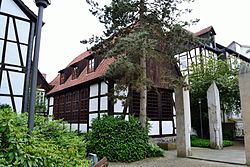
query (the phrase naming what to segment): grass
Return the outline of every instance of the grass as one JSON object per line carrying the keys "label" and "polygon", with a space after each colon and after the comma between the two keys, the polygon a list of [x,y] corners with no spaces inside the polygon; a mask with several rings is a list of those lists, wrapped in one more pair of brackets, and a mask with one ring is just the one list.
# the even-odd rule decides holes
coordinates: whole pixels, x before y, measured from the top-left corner
{"label": "grass", "polygon": [[[197,147],[210,148],[210,140],[208,139],[203,139],[196,137],[191,137],[191,146],[193,147]],[[223,140],[223,147],[231,146],[233,145],[233,141],[227,140]]]}

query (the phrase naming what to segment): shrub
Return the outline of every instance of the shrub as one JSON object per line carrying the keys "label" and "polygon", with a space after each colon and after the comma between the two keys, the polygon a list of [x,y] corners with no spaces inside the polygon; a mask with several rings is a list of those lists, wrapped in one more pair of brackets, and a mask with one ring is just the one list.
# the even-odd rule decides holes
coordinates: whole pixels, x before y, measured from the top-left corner
{"label": "shrub", "polygon": [[[208,139],[203,139],[195,137],[192,137],[191,140],[191,146],[196,147],[210,148],[210,140]],[[233,142],[228,140],[223,140],[223,147],[232,146],[233,144]]]}
{"label": "shrub", "polygon": [[36,116],[34,131],[32,136],[28,136],[27,121],[27,114],[16,115],[18,114],[12,112],[10,108],[0,109],[0,167],[7,166],[31,167],[54,166],[64,166],[68,167],[75,166],[81,166],[83,167],[88,166],[88,162],[85,158],[86,154],[85,143],[83,138],[77,136],[77,134],[69,132],[65,129],[60,121],[49,121],[45,118],[40,116]]}
{"label": "shrub", "polygon": [[164,155],[164,151],[156,144],[149,144],[148,147],[147,153],[147,157],[163,157]]}
{"label": "shrub", "polygon": [[[147,156],[158,155],[159,151],[148,144],[148,129],[141,128],[139,121],[135,117],[130,117],[128,121],[125,120],[121,117],[106,116],[106,115],[99,119],[94,119],[92,125],[92,131],[88,134],[89,140],[89,150],[94,153],[95,153],[101,158],[105,156],[107,157],[109,161],[114,161],[129,162],[138,160],[143,159]],[[149,150],[149,155],[148,153]]]}

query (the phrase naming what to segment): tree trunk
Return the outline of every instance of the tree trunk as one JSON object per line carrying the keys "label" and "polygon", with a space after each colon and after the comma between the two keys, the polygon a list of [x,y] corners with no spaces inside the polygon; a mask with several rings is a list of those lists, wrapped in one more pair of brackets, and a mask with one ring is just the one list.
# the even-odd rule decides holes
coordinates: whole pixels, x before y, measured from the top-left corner
{"label": "tree trunk", "polygon": [[[140,109],[139,120],[141,124],[142,128],[146,128],[146,121],[147,115],[146,111],[147,107],[147,87],[145,82],[144,84],[140,92]],[[146,54],[145,45],[143,45],[142,52],[142,57],[140,59],[140,64],[143,71],[142,72],[142,77],[144,81],[146,82]],[[145,5],[145,0],[141,0],[140,3],[140,13],[139,11],[140,17],[140,23],[141,29],[143,29],[145,22],[145,15],[144,15],[146,10]]]}
{"label": "tree trunk", "polygon": [[128,89],[127,97],[124,104],[123,111],[123,115],[124,119],[125,119],[127,112],[128,107],[130,103],[131,91]]}
{"label": "tree trunk", "polygon": [[[140,111],[139,118],[142,128],[146,128],[146,121],[147,115],[146,111],[147,107],[147,89],[146,82],[144,86],[143,84],[143,87],[140,92]],[[141,67],[143,68],[143,79],[146,79],[146,56],[144,51],[143,54],[143,55],[140,60]]]}

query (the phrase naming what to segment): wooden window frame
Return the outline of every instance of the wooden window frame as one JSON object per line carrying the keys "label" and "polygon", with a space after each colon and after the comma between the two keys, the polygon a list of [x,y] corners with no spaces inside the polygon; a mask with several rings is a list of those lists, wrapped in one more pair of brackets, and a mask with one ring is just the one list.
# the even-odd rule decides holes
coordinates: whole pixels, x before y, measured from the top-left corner
{"label": "wooden window frame", "polygon": [[88,61],[88,65],[87,69],[88,67],[87,72],[89,73],[93,72],[95,69],[94,70],[95,64],[95,59],[93,58],[91,59],[89,59]]}
{"label": "wooden window frame", "polygon": [[64,73],[60,73],[60,84],[64,84],[65,80],[64,82],[65,78],[65,74]]}
{"label": "wooden window frame", "polygon": [[77,77],[78,69],[80,68],[77,67],[73,67],[72,74],[72,80],[77,79],[78,75]]}

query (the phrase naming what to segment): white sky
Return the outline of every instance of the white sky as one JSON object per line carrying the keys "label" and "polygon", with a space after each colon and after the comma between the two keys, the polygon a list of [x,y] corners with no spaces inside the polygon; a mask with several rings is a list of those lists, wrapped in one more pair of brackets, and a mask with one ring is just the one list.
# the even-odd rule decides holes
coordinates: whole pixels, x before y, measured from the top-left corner
{"label": "white sky", "polygon": [[[81,40],[86,39],[93,34],[102,34],[103,26],[99,23],[97,18],[91,15],[92,14],[88,11],[89,7],[84,0],[52,0],[52,4],[45,9],[44,14],[44,22],[46,23],[43,28],[39,64],[39,70],[43,73],[47,73],[47,80],[50,82],[57,75],[58,71],[64,68],[77,56],[86,50],[86,46],[80,43]],[[196,25],[189,28],[189,30],[195,32],[212,25],[217,33],[216,38],[216,42],[226,46],[232,41],[236,41],[241,44],[250,45],[250,23],[249,19],[250,13],[250,0],[197,0],[189,6],[194,9],[191,15],[192,18],[199,18],[200,22]],[[37,9],[32,0],[23,0],[23,2],[33,10],[37,15]],[[108,0],[101,0],[102,3],[110,1]]]}

